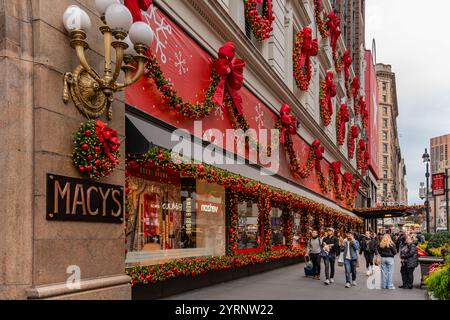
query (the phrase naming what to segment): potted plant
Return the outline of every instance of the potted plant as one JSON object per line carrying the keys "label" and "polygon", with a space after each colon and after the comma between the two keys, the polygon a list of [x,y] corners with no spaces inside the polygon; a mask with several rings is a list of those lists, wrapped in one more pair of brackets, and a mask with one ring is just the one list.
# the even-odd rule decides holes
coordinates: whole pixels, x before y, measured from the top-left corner
{"label": "potted plant", "polygon": [[438,265],[433,265],[430,269],[430,273],[425,279],[425,283],[428,291],[434,299],[441,300],[450,300],[450,255],[447,255],[446,259],[444,264]]}
{"label": "potted plant", "polygon": [[443,232],[431,236],[428,242],[419,246],[419,250],[424,250],[428,255],[419,257],[419,261],[421,270],[422,279],[421,286],[423,286],[425,278],[429,275],[431,266],[436,264],[440,264],[444,263],[444,258],[447,251],[450,251],[450,232]]}

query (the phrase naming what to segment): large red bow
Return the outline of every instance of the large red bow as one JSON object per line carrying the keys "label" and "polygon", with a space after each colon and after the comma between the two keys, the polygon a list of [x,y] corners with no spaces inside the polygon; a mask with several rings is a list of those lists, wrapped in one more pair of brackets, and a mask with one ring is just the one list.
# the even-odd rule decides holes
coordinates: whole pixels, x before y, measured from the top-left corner
{"label": "large red bow", "polygon": [[321,162],[324,158],[323,153],[324,155],[325,149],[322,145],[321,147],[321,143],[319,140],[315,140],[312,145],[314,147],[315,161],[315,166],[317,171],[321,171]]}
{"label": "large red bow", "polygon": [[111,154],[116,152],[120,147],[120,142],[117,131],[112,129],[100,120],[98,120],[96,124],[96,133],[98,138],[103,145],[104,151],[106,155],[110,160],[110,162],[116,165],[118,164],[118,160]]}
{"label": "large red bow", "polygon": [[332,114],[333,116],[332,98],[336,96],[337,92],[336,91],[336,86],[334,82],[334,75],[332,71],[328,71],[330,72],[327,72],[325,88],[326,94],[326,98],[328,111],[331,117]]}
{"label": "large red bow", "polygon": [[125,6],[129,9],[133,17],[133,22],[141,22],[144,20],[141,11],[147,11],[151,4],[152,4],[152,0],[125,0],[124,2]]}
{"label": "large red bow", "polygon": [[333,54],[336,50],[337,44],[338,39],[341,34],[340,25],[340,19],[336,16],[334,12],[330,12],[328,16],[328,21],[327,19],[326,25],[329,31],[332,50],[333,50]]}
{"label": "large red bow", "polygon": [[305,27],[301,32],[303,40],[303,44],[302,46],[300,59],[299,66],[302,70],[306,63],[307,70],[307,74],[309,79],[311,78],[311,66],[310,57],[313,56],[317,56],[318,52],[318,43],[317,39],[313,40],[312,37],[312,29],[308,27]]}
{"label": "large red bow", "polygon": [[219,49],[218,58],[214,64],[215,71],[221,78],[214,95],[213,102],[218,105],[223,106],[223,103],[225,95],[225,90],[226,88],[231,97],[239,115],[243,115],[243,109],[242,105],[243,101],[238,91],[242,88],[244,79],[243,74],[245,65],[245,61],[235,58],[235,48],[233,42],[229,42]]}
{"label": "large red bow", "polygon": [[295,116],[291,115],[291,109],[289,105],[285,104],[281,107],[280,112],[280,114],[282,126],[281,139],[281,144],[285,145],[285,141],[286,133],[287,133],[291,135],[295,134],[297,131],[297,120]]}
{"label": "large red bow", "polygon": [[351,56],[351,54],[349,50],[346,50],[343,55],[341,60],[344,70],[345,74],[345,78],[348,82],[349,78],[349,70],[352,64],[353,60]]}

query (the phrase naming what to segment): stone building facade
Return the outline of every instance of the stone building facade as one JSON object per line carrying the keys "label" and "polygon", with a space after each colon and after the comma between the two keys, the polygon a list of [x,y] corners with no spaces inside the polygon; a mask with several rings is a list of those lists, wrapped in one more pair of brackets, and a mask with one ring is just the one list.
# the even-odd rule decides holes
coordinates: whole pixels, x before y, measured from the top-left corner
{"label": "stone building facade", "polygon": [[[46,220],[46,176],[51,174],[82,178],[72,165],[73,134],[85,120],[72,103],[64,104],[62,98],[64,73],[75,69],[78,62],[62,20],[63,13],[69,5],[78,5],[90,15],[93,25],[87,35],[90,48],[85,55],[95,70],[102,70],[104,62],[103,41],[99,28],[102,22],[92,0],[0,0],[0,69],[4,71],[0,76],[0,135],[5,138],[0,146],[0,177],[4,191],[0,196],[0,233],[3,239],[0,245],[0,298],[17,299],[127,299],[131,297],[129,278],[124,273],[125,263],[124,226],[115,224],[101,225],[83,222],[55,222]],[[154,0],[155,5],[166,13],[209,52],[215,52],[225,41],[233,41],[240,57],[246,61],[245,85],[267,105],[278,112],[282,103],[289,103],[301,123],[299,134],[309,143],[318,138],[326,148],[325,159],[330,162],[341,161],[345,170],[360,178],[364,188],[364,178],[357,169],[355,159],[348,161],[346,144],[342,148],[336,145],[336,120],[333,116],[332,126],[324,127],[321,123],[319,107],[319,82],[334,65],[328,40],[322,39],[315,26],[313,0],[278,0],[273,2],[275,17],[273,36],[261,45],[246,34],[243,2],[232,0]],[[295,33],[305,26],[312,26],[320,48],[318,57],[312,58],[313,77],[309,92],[299,92],[293,78],[292,52]],[[111,123],[119,133],[121,140],[125,141],[125,95],[118,92],[113,103],[113,118]],[[329,200],[308,189],[290,185],[291,190],[329,206],[351,213]],[[122,160],[120,167],[102,182],[125,187],[125,168]],[[65,284],[70,275],[70,265],[81,269],[81,289],[71,290]],[[345,98],[345,85],[341,74],[337,85],[337,96],[333,101],[335,108],[346,101],[352,109],[352,103]],[[351,34],[354,52],[363,42],[364,36],[360,32]],[[396,100],[392,100],[389,111],[393,116],[397,114]],[[341,37],[337,48],[341,54],[347,48]],[[325,13],[332,10],[330,2],[324,1]],[[350,125],[360,123],[352,112]],[[360,15],[364,10],[362,1],[358,8]],[[358,19],[358,28],[363,27],[363,19]],[[359,191],[359,198],[364,198],[364,191]],[[125,142],[120,152],[125,155]],[[350,69],[352,78],[356,70]]]}

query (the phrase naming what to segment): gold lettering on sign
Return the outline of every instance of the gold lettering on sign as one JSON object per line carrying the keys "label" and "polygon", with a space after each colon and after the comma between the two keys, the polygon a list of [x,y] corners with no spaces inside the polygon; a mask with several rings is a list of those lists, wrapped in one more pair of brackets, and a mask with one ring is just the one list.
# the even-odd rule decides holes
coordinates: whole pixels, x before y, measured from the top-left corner
{"label": "gold lettering on sign", "polygon": [[93,186],[87,190],[87,205],[88,213],[93,216],[94,216],[98,215],[99,211],[98,207],[94,212],[91,208],[91,192],[94,191],[98,193],[99,193],[99,191],[97,187]]}
{"label": "gold lettering on sign", "polygon": [[108,188],[106,194],[104,193],[102,188],[100,188],[100,193],[102,197],[103,207],[102,205],[103,211],[103,217],[107,216],[106,215],[106,202],[111,191],[112,190]]}
{"label": "gold lettering on sign", "polygon": [[[75,188],[73,204],[72,210],[72,214],[75,215],[77,211],[77,207],[80,205],[82,206],[83,214],[83,215],[87,215],[86,208],[84,192],[84,189],[82,184],[77,184]],[[81,199],[79,199],[80,197],[81,195]]]}
{"label": "gold lettering on sign", "polygon": [[112,216],[117,217],[118,217],[121,215],[122,209],[122,201],[116,198],[118,197],[115,196],[120,196],[120,192],[118,190],[114,190],[112,193],[112,197],[113,201],[117,204],[118,208],[118,211],[111,210],[111,212]]}
{"label": "gold lettering on sign", "polygon": [[59,182],[59,181],[55,180],[54,187],[54,208],[55,214],[59,214],[59,198],[60,196],[63,200],[66,196],[66,213],[64,214],[70,214],[70,183],[66,183],[63,191]]}

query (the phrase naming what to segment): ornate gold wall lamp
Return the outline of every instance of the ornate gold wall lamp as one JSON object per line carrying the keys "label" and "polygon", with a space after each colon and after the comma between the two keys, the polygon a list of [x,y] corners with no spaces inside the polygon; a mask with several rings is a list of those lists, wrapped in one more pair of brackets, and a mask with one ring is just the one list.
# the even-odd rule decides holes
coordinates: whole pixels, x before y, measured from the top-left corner
{"label": "ornate gold wall lamp", "polygon": [[[64,85],[63,102],[68,103],[70,97],[80,112],[88,118],[99,118],[107,109],[109,121],[112,117],[111,104],[114,100],[114,94],[135,83],[143,75],[146,63],[148,59],[145,54],[154,38],[154,34],[151,28],[144,22],[132,23],[132,16],[128,8],[121,4],[119,0],[96,0],[96,6],[101,15],[103,23],[100,29],[104,39],[104,73],[101,77],[89,64],[84,53],[89,47],[86,32],[91,28],[91,21],[87,13],[78,6],[69,6],[65,12],[63,19],[65,28],[69,32],[71,39],[71,46],[75,49],[80,65],[72,72],[67,72],[64,76]],[[125,76],[123,84],[117,81],[122,70]],[[115,51],[116,63],[113,68],[112,55],[112,47]]]}

